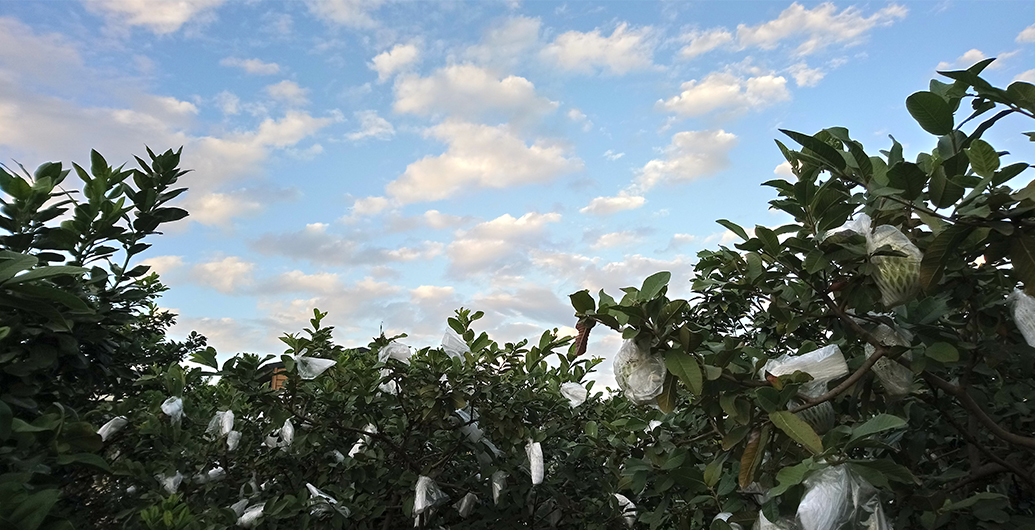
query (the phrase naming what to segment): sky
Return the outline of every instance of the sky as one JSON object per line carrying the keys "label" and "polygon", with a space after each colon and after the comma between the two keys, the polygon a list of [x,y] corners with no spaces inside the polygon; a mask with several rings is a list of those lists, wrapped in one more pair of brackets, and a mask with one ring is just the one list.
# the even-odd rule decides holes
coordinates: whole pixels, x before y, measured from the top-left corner
{"label": "sky", "polygon": [[[775,143],[780,128],[812,133],[829,126],[845,126],[872,153],[889,146],[892,133],[912,156],[934,144],[905,111],[904,98],[926,87],[938,69],[962,69],[985,57],[999,57],[985,76],[1001,87],[1016,79],[1035,82],[1035,3],[950,1],[799,3],[768,1],[637,2],[309,0],[142,0],[0,1],[0,163],[33,167],[45,161],[88,163],[93,148],[117,166],[151,149],[183,148],[186,219],[167,226],[145,257],[170,288],[160,303],[180,316],[170,335],[181,338],[197,329],[225,358],[237,352],[283,353],[278,335],[300,331],[318,307],[344,346],[361,346],[380,333],[408,333],[411,346],[437,345],[455,308],[468,307],[486,312],[476,326],[501,343],[538,337],[546,328],[575,333],[568,295],[582,288],[614,294],[659,270],[672,271],[671,296],[688,296],[696,253],[737,239],[714,221],[724,217],[747,227],[780,225],[790,220],[767,207],[775,192],[759,185],[773,178],[793,178]],[[609,359],[620,345],[619,334],[597,327],[588,353]],[[1030,153],[1030,144],[1005,136],[996,148]],[[598,377],[606,384],[614,381],[605,362]]]}

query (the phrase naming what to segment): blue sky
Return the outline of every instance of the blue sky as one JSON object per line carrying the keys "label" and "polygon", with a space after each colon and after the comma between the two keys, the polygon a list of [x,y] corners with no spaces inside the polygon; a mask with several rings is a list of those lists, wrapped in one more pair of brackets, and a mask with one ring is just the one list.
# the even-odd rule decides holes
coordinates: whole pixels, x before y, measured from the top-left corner
{"label": "blue sky", "polygon": [[[509,341],[575,325],[566,295],[583,288],[615,292],[659,270],[673,271],[673,293],[686,296],[697,251],[733,241],[714,219],[772,226],[787,221],[766,208],[774,193],[758,184],[787,173],[773,140],[781,127],[811,133],[828,126],[845,126],[872,152],[888,146],[891,133],[913,154],[933,144],[903,109],[906,96],[925,87],[938,68],[963,68],[985,57],[1000,57],[987,77],[1004,85],[1017,78],[1035,82],[1035,2],[589,2],[317,0],[283,2],[252,0],[103,0],[28,2],[0,1],[0,160],[33,167],[46,160],[85,161],[93,147],[118,164],[145,150],[183,147],[189,192],[181,202],[192,214],[156,239],[147,259],[171,288],[161,303],[181,315],[173,335],[201,331],[221,353],[282,351],[277,335],[303,327],[315,306],[328,312],[342,344],[363,345],[380,330],[410,333],[413,346],[436,345],[454,307],[485,310],[483,325],[497,340]],[[598,330],[589,351],[608,358],[618,348],[619,336]],[[996,146],[1021,152],[1031,147],[1009,137]]]}

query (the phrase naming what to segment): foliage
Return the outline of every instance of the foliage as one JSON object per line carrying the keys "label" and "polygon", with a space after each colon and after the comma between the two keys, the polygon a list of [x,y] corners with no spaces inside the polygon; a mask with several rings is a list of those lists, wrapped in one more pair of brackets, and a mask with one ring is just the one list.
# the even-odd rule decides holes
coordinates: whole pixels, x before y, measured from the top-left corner
{"label": "foliage", "polygon": [[102,441],[82,415],[103,400],[119,400],[131,392],[142,367],[154,362],[166,364],[180,360],[187,351],[202,345],[198,336],[186,344],[167,343],[163,336],[173,317],[158,310],[153,301],[164,288],[145,266],[129,267],[131,260],[150,245],[143,242],[162,223],[182,218],[187,212],[163,206],[184,190],[171,188],[184,172],[177,168],[180,153],[150,153],[150,164],[138,159],[141,170],[112,169],[98,153],[93,153],[90,174],[78,165],[72,165],[82,184],[82,198],[60,186],[71,171],[54,162],[41,165],[32,176],[23,170],[24,177],[0,167],[0,227],[8,233],[0,237],[0,495],[0,526],[22,528],[70,528],[67,519],[74,508],[82,512],[93,489],[90,477],[110,466],[96,454]]}
{"label": "foliage", "polygon": [[[1035,448],[1031,410],[1034,350],[1017,329],[1031,326],[1030,315],[1013,316],[1007,296],[1021,283],[1028,294],[1035,293],[1035,184],[1010,186],[1029,166],[1025,162],[1007,163],[1009,153],[996,150],[984,138],[991,127],[1011,118],[1035,118],[1035,87],[1022,81],[997,89],[979,76],[988,59],[965,71],[943,72],[953,83],[931,82],[930,90],[910,95],[906,107],[922,128],[936,136],[935,148],[908,162],[899,143],[873,157],[844,128],[832,127],[813,135],[784,131],[800,148],[794,150],[777,141],[798,180],[767,182],[780,196],[769,204],[793,217],[795,222],[775,228],[758,226],[750,233],[730,221],[718,221],[744,240],[735,247],[702,252],[693,277],[693,296],[687,300],[668,299],[665,273],[648,278],[641,289],[627,288],[620,302],[601,292],[595,300],[585,291],[571,296],[584,325],[598,322],[650,346],[651,354],[665,357],[670,375],[657,404],[665,409],[674,405],[683,425],[701,425],[698,437],[668,450],[653,446],[651,458],[624,468],[624,478],[646,519],[668,528],[681,520],[671,506],[678,503],[710,513],[735,512],[731,521],[748,527],[761,510],[771,522],[795,513],[806,479],[826,467],[842,463],[880,489],[896,528],[1035,528],[1033,508],[1035,478],[1028,463]],[[812,377],[799,371],[778,377],[766,371],[767,362],[785,354],[802,354],[833,343],[844,353],[850,374],[816,394],[804,391]],[[906,366],[905,393],[887,386],[879,376]],[[872,220],[873,231],[839,229],[865,212]],[[823,433],[817,411],[832,406],[836,426]],[[703,481],[672,485],[672,472],[701,477]]]}

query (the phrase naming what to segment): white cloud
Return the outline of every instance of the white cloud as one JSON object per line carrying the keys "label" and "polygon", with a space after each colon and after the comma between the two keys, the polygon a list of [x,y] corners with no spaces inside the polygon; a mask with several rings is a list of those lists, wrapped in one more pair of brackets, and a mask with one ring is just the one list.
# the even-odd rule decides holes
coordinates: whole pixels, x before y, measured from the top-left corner
{"label": "white cloud", "polygon": [[659,271],[668,271],[672,273],[670,284],[670,297],[689,295],[689,280],[693,275],[693,264],[689,257],[677,256],[669,260],[654,259],[637,254],[625,255],[621,260],[610,262],[577,254],[539,250],[534,250],[531,255],[533,265],[544,270],[558,278],[566,279],[592,292],[603,289],[614,297],[620,288],[629,286],[640,287],[645,278]]}
{"label": "white cloud", "polygon": [[[541,322],[551,327],[556,327],[561,323],[574,320],[573,310],[567,300],[563,300],[549,288],[539,285],[526,283],[512,290],[498,290],[485,294],[476,295],[472,301],[472,306],[479,309],[498,313],[502,316],[501,320],[511,322],[516,318],[527,318]],[[541,333],[541,326],[537,326],[527,331],[531,333]]]}
{"label": "white cloud", "polygon": [[625,154],[624,152],[616,153],[612,150],[608,149],[603,155],[603,157],[611,161],[615,161],[623,157]]}
{"label": "white cloud", "polygon": [[370,12],[374,11],[383,4],[385,0],[307,0],[307,4],[311,13],[326,22],[360,29],[377,27],[377,22],[371,17]]}
{"label": "white cloud", "polygon": [[225,115],[235,115],[240,112],[241,104],[239,97],[231,92],[225,90],[216,95],[214,100],[216,104]]}
{"label": "white cloud", "polygon": [[791,164],[787,160],[775,166],[773,173],[777,175],[787,177],[792,177],[794,176]]}
{"label": "white cloud", "polygon": [[695,235],[682,233],[673,234],[673,235],[665,252],[675,250],[683,247],[689,244],[698,242],[699,238]]}
{"label": "white cloud", "polygon": [[956,67],[966,68],[986,58],[986,55],[981,51],[977,49],[971,49],[963,54],[954,61],[950,62],[943,61],[938,63],[936,70],[945,70]]}
{"label": "white cloud", "polygon": [[538,46],[541,23],[540,19],[519,16],[506,19],[487,30],[480,43],[467,48],[464,53],[464,57],[478,64],[502,67],[512,67],[532,49]]}
{"label": "white cloud", "polygon": [[1035,42],[1035,24],[1027,27],[1018,34],[1016,38],[1016,42],[1021,43]]}
{"label": "white cloud", "polygon": [[599,197],[592,199],[588,205],[580,210],[581,214],[604,215],[609,215],[621,211],[636,209],[642,207],[647,200],[641,196],[620,194],[618,196],[612,197]]}
{"label": "white cloud", "polygon": [[308,292],[319,294],[338,289],[341,283],[338,274],[332,273],[319,273],[307,274],[298,270],[294,270],[263,280],[258,288],[262,294],[267,294],[287,292]]}
{"label": "white cloud", "polygon": [[518,218],[505,214],[490,221],[481,223],[465,231],[458,231],[454,240],[446,248],[446,253],[450,261],[450,269],[455,275],[493,272],[499,269],[512,269],[526,261],[529,250],[538,247],[545,236],[547,225],[561,221],[561,214],[553,213],[542,214],[531,212]]}
{"label": "white cloud", "polygon": [[266,86],[265,91],[269,97],[293,106],[300,106],[305,105],[308,101],[307,97],[308,89],[303,88],[293,81],[288,80],[284,80],[278,83]]}
{"label": "white cloud", "polygon": [[1035,84],[1035,69],[1031,69],[1033,70],[1028,70],[1022,73],[1017,75],[1014,79],[1014,81],[1022,81],[1030,83]]}
{"label": "white cloud", "polygon": [[568,118],[573,122],[582,124],[582,129],[585,133],[592,129],[593,124],[592,121],[588,120],[587,115],[577,108],[570,108],[567,114]]}
{"label": "white cloud", "polygon": [[590,32],[568,31],[560,35],[542,50],[543,57],[563,69],[581,73],[591,73],[598,69],[603,69],[612,74],[620,75],[633,71],[653,68],[653,30],[649,26],[629,31],[627,23],[621,23],[609,37],[604,37],[599,28]]}
{"label": "white cloud", "polygon": [[114,23],[136,26],[145,26],[157,34],[168,34],[178,30],[191,19],[209,15],[216,8],[223,4],[225,0],[83,0],[87,7],[93,11],[101,12],[111,18]]}
{"label": "white cloud", "polygon": [[428,227],[436,230],[456,227],[466,222],[469,218],[442,213],[437,210],[432,209],[427,211],[423,214],[423,218]]}
{"label": "white cloud", "polygon": [[263,204],[246,194],[224,193],[213,192],[188,197],[184,205],[190,213],[189,219],[207,225],[225,226],[231,220],[238,217],[254,215],[263,210]]}
{"label": "white cloud", "polygon": [[737,32],[738,44],[742,47],[758,46],[764,49],[772,49],[785,39],[799,36],[805,39],[796,49],[798,55],[808,55],[834,44],[841,44],[849,46],[862,42],[874,27],[888,26],[907,15],[908,11],[904,6],[892,4],[867,17],[856,7],[849,7],[838,13],[835,5],[831,3],[821,4],[810,10],[797,3],[793,3],[775,19],[755,26],[738,25]]}
{"label": "white cloud", "polygon": [[391,204],[389,200],[383,197],[372,196],[363,198],[356,199],[351,209],[351,213],[346,220],[352,220],[359,217],[366,216],[375,215],[387,209]]}
{"label": "white cloud", "polygon": [[722,109],[727,109],[732,113],[736,113],[759,109],[790,99],[790,94],[786,87],[786,80],[783,76],[761,75],[745,79],[730,72],[712,72],[702,79],[685,82],[681,85],[681,93],[667,100],[659,100],[656,106],[684,117],[692,117],[701,116]]}
{"label": "white cloud", "polygon": [[443,114],[470,119],[487,114],[496,113],[523,118],[545,114],[557,109],[558,103],[537,95],[534,84],[522,77],[512,75],[502,78],[487,69],[471,64],[456,64],[439,69],[427,78],[408,74],[396,79],[394,110],[399,113],[407,113],[425,116]]}
{"label": "white cloud", "polygon": [[225,294],[230,294],[250,287],[254,283],[253,273],[256,265],[233,255],[220,260],[195,265],[192,269],[191,278],[194,282],[211,287]]}
{"label": "white cloud", "polygon": [[806,63],[802,62],[791,66],[788,70],[794,78],[796,83],[800,87],[811,87],[815,86],[825,77],[825,73],[819,69],[809,69]]}
{"label": "white cloud", "polygon": [[312,223],[300,230],[279,234],[267,233],[250,242],[249,246],[255,251],[264,255],[284,256],[296,260],[305,260],[316,264],[333,266],[382,265],[387,263],[420,260],[431,260],[442,253],[444,245],[437,242],[425,241],[414,247],[398,247],[388,248],[365,244],[370,234],[355,231],[345,235],[336,235],[327,231],[328,225],[323,223]]}
{"label": "white cloud", "polygon": [[410,164],[400,177],[386,186],[387,195],[401,203],[411,203],[444,199],[467,188],[502,188],[550,181],[561,175],[581,170],[583,165],[581,160],[569,154],[568,148],[541,140],[529,145],[515,135],[508,126],[503,125],[495,127],[462,122],[447,121],[427,130],[426,134],[448,144],[448,150],[442,155],[426,157]]}
{"label": "white cloud", "polygon": [[163,276],[183,266],[184,262],[182,256],[167,255],[165,256],[155,256],[147,258],[141,261],[140,264],[150,266],[150,272],[156,272],[159,276]]}
{"label": "white cloud", "polygon": [[395,130],[391,123],[379,116],[376,111],[373,110],[357,111],[354,116],[360,120],[360,129],[346,135],[347,140],[356,141],[368,138],[373,138],[381,140],[386,140],[390,138],[395,134]]}
{"label": "white cloud", "polygon": [[718,28],[706,31],[693,31],[682,36],[681,39],[690,43],[679,50],[679,53],[681,58],[689,59],[708,52],[722,46],[731,44],[733,40],[733,36],[729,31],[724,28]]}
{"label": "white cloud", "polygon": [[664,149],[665,158],[651,160],[640,170],[634,182],[634,187],[642,192],[648,190],[661,183],[684,183],[715,174],[727,168],[730,163],[728,153],[736,144],[738,137],[723,130],[710,130],[708,131],[686,131],[677,133],[673,136],[671,144]]}
{"label": "white cloud", "polygon": [[397,44],[390,50],[381,53],[374,57],[368,67],[378,73],[378,82],[383,82],[389,79],[397,73],[408,70],[420,60],[420,48],[415,44]]}
{"label": "white cloud", "polygon": [[603,234],[598,237],[591,243],[590,247],[595,250],[611,248],[622,246],[628,246],[642,241],[642,234],[632,230],[614,232]]}
{"label": "white cloud", "polygon": [[32,28],[12,17],[0,17],[0,68],[8,82],[13,83],[27,79],[57,88],[77,78],[83,67],[82,55],[77,47],[64,36],[58,33],[37,34]]}
{"label": "white cloud", "polygon": [[277,63],[268,63],[256,58],[248,59],[242,59],[234,57],[228,57],[221,60],[220,63],[223,66],[240,68],[249,74],[256,75],[274,75],[280,72],[281,68]]}

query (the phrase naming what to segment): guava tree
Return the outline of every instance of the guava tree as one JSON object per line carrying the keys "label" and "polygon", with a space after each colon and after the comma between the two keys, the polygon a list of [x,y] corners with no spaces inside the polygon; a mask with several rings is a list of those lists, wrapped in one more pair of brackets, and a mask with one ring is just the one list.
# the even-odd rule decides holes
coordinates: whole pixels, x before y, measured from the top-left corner
{"label": "guava tree", "polygon": [[[829,128],[812,135],[783,130],[797,148],[777,142],[797,179],[767,181],[779,196],[770,206],[792,216],[795,222],[774,228],[757,226],[751,232],[726,220],[718,221],[743,239],[734,247],[701,252],[692,280],[693,295],[685,300],[667,298],[667,272],[652,277],[617,300],[602,292],[595,298],[585,291],[571,295],[583,330],[599,323],[622,333],[627,342],[615,371],[631,400],[673,411],[669,417],[688,431],[671,446],[652,446],[624,464],[622,490],[641,507],[640,519],[665,527],[748,527],[761,519],[763,528],[836,528],[847,520],[876,522],[876,498],[883,500],[883,515],[897,528],[1034,528],[1035,442],[1033,366],[1035,359],[1035,191],[1028,163],[993,147],[985,137],[1006,125],[1030,127],[1035,114],[1035,87],[1022,81],[998,89],[979,76],[990,59],[963,71],[941,72],[950,82],[932,81],[928,90],[909,95],[905,106],[921,127],[933,136],[931,150],[908,158],[897,140],[877,156],[842,127]],[[844,488],[835,496],[813,496],[807,517],[798,508],[819,482]],[[865,490],[871,505],[862,508],[843,498]],[[814,499],[823,499],[836,516],[815,511]],[[723,521],[711,521],[718,512],[733,513]]]}

